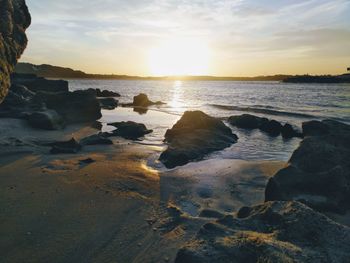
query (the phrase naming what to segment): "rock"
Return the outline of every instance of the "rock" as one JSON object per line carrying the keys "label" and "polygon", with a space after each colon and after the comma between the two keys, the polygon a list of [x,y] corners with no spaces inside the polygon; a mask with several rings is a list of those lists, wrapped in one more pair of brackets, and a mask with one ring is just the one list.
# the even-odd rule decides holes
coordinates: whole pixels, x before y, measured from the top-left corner
{"label": "rock", "polygon": [[214,222],[205,224],[200,230],[196,237],[179,250],[174,263],[227,263],[235,262],[239,263],[254,262],[304,262],[315,263],[326,262],[335,263],[348,261],[350,254],[348,247],[350,243],[350,228],[338,224],[321,214],[298,202],[267,202],[267,203],[253,207],[240,218],[229,215]]}
{"label": "rock", "polygon": [[200,212],[199,217],[213,218],[217,218],[218,219],[224,217],[224,214],[221,213],[215,210],[207,209],[205,209]]}
{"label": "rock", "polygon": [[48,109],[52,109],[58,112],[64,119],[68,124],[94,121],[101,118],[101,108],[99,103],[94,93],[89,91],[76,91],[74,92],[65,92],[55,93],[41,92],[37,92],[34,99],[38,105],[39,104],[45,103]]}
{"label": "rock", "polygon": [[12,81],[16,84],[21,85],[23,85],[33,92],[35,93],[40,92],[47,92],[54,93],[63,92],[67,92],[69,91],[68,82],[63,80],[50,80],[40,77],[27,78],[26,75],[22,78],[22,74],[16,74]]}
{"label": "rock", "polygon": [[28,100],[32,99],[35,95],[35,93],[31,91],[26,87],[22,85],[16,84],[12,84],[10,90],[13,92],[19,96],[20,96],[25,99]]}
{"label": "rock", "polygon": [[267,118],[263,118],[248,114],[242,114],[244,115],[235,116],[231,116],[228,120],[230,124],[239,128],[252,129],[257,129],[261,127],[264,124],[268,122],[268,120]]}
{"label": "rock", "polygon": [[52,110],[48,110],[40,112],[35,112],[29,115],[27,119],[29,124],[33,127],[35,128],[49,130],[57,130],[62,129],[65,127],[65,123],[63,119],[56,111]]}
{"label": "rock", "polygon": [[85,165],[94,163],[96,161],[91,158],[88,158],[86,159],[79,160],[79,164],[81,165]]}
{"label": "rock", "polygon": [[31,18],[28,9],[24,0],[0,0],[0,71],[0,103],[3,101],[8,92],[10,85],[10,74],[12,73],[17,62],[27,45],[27,39],[25,31],[29,26],[31,22]]}
{"label": "rock", "polygon": [[312,132],[315,136],[308,135],[301,143],[299,147],[293,154],[287,167],[277,172],[268,182],[265,193],[265,201],[278,200],[296,200],[305,203],[313,208],[323,212],[330,212],[343,213],[350,209],[350,141],[350,126],[345,124],[333,121],[323,121],[316,127],[322,127],[323,131],[327,130],[328,132],[321,136],[319,132]]}
{"label": "rock", "polygon": [[118,136],[122,137],[126,139],[136,140],[144,136],[144,135],[154,132],[151,130],[147,129],[145,125],[143,124],[142,124],[129,121],[127,122],[123,122],[109,123],[108,125],[116,127],[117,129],[113,131],[113,136]]}
{"label": "rock", "polygon": [[80,151],[82,147],[73,137],[71,140],[62,142],[56,142],[49,145],[52,146],[50,153],[55,154],[74,154]]}
{"label": "rock", "polygon": [[154,105],[160,105],[165,103],[159,101],[155,102],[149,100],[147,95],[142,93],[133,98],[133,102],[132,106],[145,107],[151,106]]}
{"label": "rock", "polygon": [[88,137],[81,139],[80,142],[81,145],[109,145],[113,144],[113,142],[102,134],[95,134],[97,135],[92,135]]}
{"label": "rock", "polygon": [[118,97],[122,96],[118,93],[111,91],[105,90],[101,91],[100,89],[96,89],[96,96],[99,97]]}
{"label": "rock", "polygon": [[308,121],[310,122],[305,122],[302,124],[303,134],[305,136],[319,136],[328,134],[329,132],[328,128],[329,128],[325,123],[318,121]]}
{"label": "rock", "polygon": [[101,107],[104,109],[111,110],[116,109],[114,108],[118,107],[118,100],[117,100],[113,98],[103,98],[101,99],[102,98],[98,99],[99,102]]}
{"label": "rock", "polygon": [[169,131],[168,129],[165,135],[165,141],[169,144],[167,150],[162,153],[159,160],[168,168],[173,168],[180,165],[184,165],[191,161],[203,159],[204,156],[214,151],[221,150],[230,146],[238,140],[237,136],[233,134],[230,128],[226,126],[223,122],[200,111],[187,111],[177,123]]}
{"label": "rock", "polygon": [[263,124],[259,129],[267,133],[272,136],[276,136],[280,135],[280,134],[282,130],[282,124],[277,121],[273,120],[269,120],[269,121]]}
{"label": "rock", "polygon": [[287,123],[282,127],[281,131],[282,137],[287,139],[295,137],[303,138],[303,134],[296,129],[291,125]]}

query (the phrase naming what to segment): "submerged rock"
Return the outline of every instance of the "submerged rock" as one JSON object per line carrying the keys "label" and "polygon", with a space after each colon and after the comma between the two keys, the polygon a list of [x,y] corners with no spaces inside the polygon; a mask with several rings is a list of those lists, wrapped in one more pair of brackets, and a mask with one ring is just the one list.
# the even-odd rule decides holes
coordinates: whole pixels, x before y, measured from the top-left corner
{"label": "submerged rock", "polygon": [[17,62],[27,45],[27,39],[25,31],[29,26],[31,22],[31,18],[28,9],[24,0],[0,0],[0,103],[3,101],[8,92],[10,85],[10,74],[12,73]]}
{"label": "submerged rock", "polygon": [[162,153],[159,160],[168,168],[173,168],[180,165],[184,165],[191,161],[202,159],[206,154],[226,148],[237,142],[238,138],[223,122],[200,111],[187,111],[177,123],[165,133],[165,141],[169,144],[167,150]]}
{"label": "submerged rock", "polygon": [[126,122],[122,122],[110,123],[108,125],[116,127],[117,129],[113,131],[112,135],[114,136],[118,136],[122,137],[126,139],[136,140],[144,136],[144,135],[154,132],[151,130],[147,129],[145,125],[140,123],[137,123],[130,121]]}
{"label": "submerged rock", "polygon": [[56,142],[49,145],[52,147],[50,153],[55,154],[73,154],[77,153],[81,150],[82,146],[73,138],[71,140],[62,142]]}
{"label": "submerged rock", "polygon": [[224,217],[214,222],[208,223],[203,226],[195,238],[180,249],[176,257],[175,263],[228,263],[235,262],[239,263],[254,262],[293,262],[328,263],[347,262],[350,255],[348,247],[350,243],[350,228],[336,223],[319,213],[298,202],[267,202],[267,203],[253,207],[241,214],[240,218],[230,215]]}
{"label": "submerged rock", "polygon": [[55,93],[41,92],[37,92],[34,99],[36,103],[40,104],[44,103],[48,109],[52,109],[58,112],[65,120],[68,124],[72,123],[76,123],[94,121],[101,118],[101,108],[96,96],[93,92],[87,91],[77,91],[73,92],[63,92]]}
{"label": "submerged rock", "polygon": [[97,135],[92,135],[87,137],[80,140],[80,144],[83,145],[109,145],[113,144],[112,140],[111,140],[104,135],[102,134],[95,134]]}
{"label": "submerged rock", "polygon": [[49,130],[57,130],[62,129],[65,127],[65,123],[63,119],[56,111],[52,110],[45,110],[47,111],[35,112],[29,115],[27,119],[29,124],[33,127],[35,128]]}
{"label": "submerged rock", "polygon": [[247,114],[242,114],[244,115],[232,116],[228,119],[228,120],[230,124],[239,128],[252,129],[257,129],[261,127],[264,124],[268,122],[268,119],[266,118],[258,117],[253,115]]}
{"label": "submerged rock", "polygon": [[281,170],[269,180],[265,193],[265,198],[267,201],[276,200],[298,200],[322,212],[330,212],[345,213],[345,211],[350,209],[350,126],[336,121],[323,121],[314,126],[314,122],[306,123],[302,127],[319,127],[315,130],[311,129],[306,132],[307,137],[302,141],[299,147],[293,154],[287,167]]}

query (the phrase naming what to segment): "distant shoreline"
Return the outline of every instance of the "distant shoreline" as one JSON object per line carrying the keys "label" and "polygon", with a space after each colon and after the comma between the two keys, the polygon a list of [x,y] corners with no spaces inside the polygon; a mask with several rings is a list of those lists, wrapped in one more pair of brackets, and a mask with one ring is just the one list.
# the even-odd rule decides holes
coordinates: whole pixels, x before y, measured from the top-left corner
{"label": "distant shoreline", "polygon": [[206,76],[177,76],[147,77],[123,75],[105,74],[89,74],[79,70],[74,70],[70,68],[66,68],[44,64],[42,65],[36,65],[28,63],[18,63],[16,67],[15,72],[19,74],[34,74],[40,77],[51,78],[78,79],[112,80],[165,80],[174,81],[178,80],[187,81],[278,81],[286,83],[350,83],[350,74],[338,75],[340,76],[332,75],[313,76],[309,75],[285,75],[281,74],[269,76],[241,77],[228,77]]}

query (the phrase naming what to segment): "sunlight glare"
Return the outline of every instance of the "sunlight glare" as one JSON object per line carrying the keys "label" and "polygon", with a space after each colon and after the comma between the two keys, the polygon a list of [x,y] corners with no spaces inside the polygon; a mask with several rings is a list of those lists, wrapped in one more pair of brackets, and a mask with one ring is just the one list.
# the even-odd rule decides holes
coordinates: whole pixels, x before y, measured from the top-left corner
{"label": "sunlight glare", "polygon": [[150,50],[149,55],[149,67],[152,75],[158,76],[203,75],[208,74],[210,54],[208,46],[204,43],[194,39],[173,39],[173,40],[165,42]]}

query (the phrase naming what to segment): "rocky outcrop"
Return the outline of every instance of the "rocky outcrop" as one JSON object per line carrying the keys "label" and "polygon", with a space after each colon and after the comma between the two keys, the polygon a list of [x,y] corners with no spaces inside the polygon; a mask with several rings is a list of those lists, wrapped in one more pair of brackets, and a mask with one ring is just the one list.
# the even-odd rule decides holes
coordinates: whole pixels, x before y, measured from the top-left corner
{"label": "rocky outcrop", "polygon": [[269,180],[266,188],[265,197],[267,201],[276,200],[296,200],[305,203],[311,207],[323,212],[328,212],[345,213],[345,211],[350,209],[350,126],[339,122],[327,120],[320,122],[316,121],[308,122],[303,124],[303,132],[306,136],[298,148],[293,154],[287,167],[281,170]]}
{"label": "rocky outcrop", "polygon": [[108,110],[112,110],[116,108],[117,106],[118,108],[118,102],[119,104],[118,100],[117,100],[113,98],[99,98],[98,100],[100,104],[101,108]]}
{"label": "rocky outcrop", "polygon": [[258,129],[264,124],[268,122],[268,119],[266,118],[259,117],[249,114],[245,114],[241,115],[233,116],[229,117],[228,122],[233,126],[235,126],[239,128],[252,129]]}
{"label": "rocky outcrop", "polygon": [[119,136],[125,138],[125,139],[136,140],[154,131],[147,129],[145,125],[140,123],[137,123],[130,121],[127,122],[123,122],[109,123],[108,125],[116,127],[117,129],[112,132],[109,136]]}
{"label": "rocky outcrop", "polygon": [[237,142],[238,138],[223,122],[200,111],[187,111],[177,123],[169,131],[168,129],[165,135],[165,140],[168,144],[167,150],[162,153],[159,160],[168,168],[173,168],[177,166],[184,165],[191,161],[203,159],[202,158],[210,152],[221,150],[228,147]]}
{"label": "rocky outcrop", "polygon": [[240,209],[238,216],[228,215],[218,220],[204,225],[199,232],[194,240],[187,243],[178,253],[175,262],[180,263],[227,263],[235,262],[239,263],[252,262],[295,262],[326,263],[347,262],[350,255],[348,247],[350,243],[350,229],[332,221],[323,215],[298,202],[277,202],[268,202],[254,207]]}
{"label": "rocky outcrop", "polygon": [[250,129],[259,129],[264,132],[271,136],[277,136],[281,134],[283,138],[289,139],[295,137],[302,137],[302,133],[298,131],[299,130],[288,123],[283,125],[279,122],[275,120],[270,120],[266,118],[262,117],[255,116],[250,114],[244,114],[240,115],[234,116],[229,117],[228,121],[231,125],[239,128]]}
{"label": "rocky outcrop", "polygon": [[69,92],[68,81],[62,80],[51,80],[39,77],[34,76],[36,75],[31,75],[26,77],[22,77],[24,76],[20,74],[15,74],[12,78],[12,83],[22,85],[29,89],[30,90],[35,93],[40,91],[45,92],[57,93],[60,92]]}
{"label": "rocky outcrop", "polygon": [[35,128],[49,130],[57,130],[62,129],[65,127],[65,123],[63,119],[56,111],[52,110],[47,110],[45,111],[35,112],[29,115],[27,119],[29,124],[33,127]]}
{"label": "rocky outcrop", "polygon": [[151,106],[154,105],[161,105],[165,103],[159,101],[155,102],[151,101],[146,94],[141,93],[133,98],[133,101],[132,106],[145,107]]}
{"label": "rocky outcrop", "polygon": [[8,92],[10,85],[10,74],[12,73],[17,62],[27,45],[27,39],[25,31],[29,26],[31,22],[31,18],[27,7],[24,0],[0,0],[0,103],[3,101]]}
{"label": "rocky outcrop", "polygon": [[35,103],[40,104],[45,104],[48,109],[53,109],[63,117],[67,124],[74,123],[78,123],[94,121],[101,117],[101,108],[98,100],[93,92],[85,91],[76,91],[74,92],[61,92],[57,93],[45,92],[37,92],[34,99]]}

